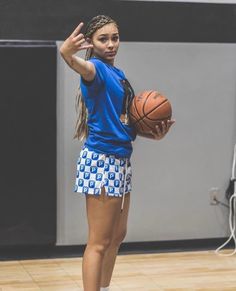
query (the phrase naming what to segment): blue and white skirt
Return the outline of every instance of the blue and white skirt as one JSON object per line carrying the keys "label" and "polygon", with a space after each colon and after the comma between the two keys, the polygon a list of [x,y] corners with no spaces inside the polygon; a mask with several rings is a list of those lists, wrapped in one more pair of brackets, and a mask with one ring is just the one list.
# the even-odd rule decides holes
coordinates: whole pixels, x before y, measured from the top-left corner
{"label": "blue and white skirt", "polygon": [[101,189],[104,185],[106,195],[116,197],[123,197],[122,206],[122,210],[123,208],[124,198],[125,194],[130,192],[132,188],[131,177],[132,179],[132,172],[131,163],[129,158],[118,158],[113,155],[107,154],[103,154],[88,150],[88,147],[83,146],[78,159],[77,164],[77,169],[75,185],[74,192],[83,193],[81,194],[101,195]]}

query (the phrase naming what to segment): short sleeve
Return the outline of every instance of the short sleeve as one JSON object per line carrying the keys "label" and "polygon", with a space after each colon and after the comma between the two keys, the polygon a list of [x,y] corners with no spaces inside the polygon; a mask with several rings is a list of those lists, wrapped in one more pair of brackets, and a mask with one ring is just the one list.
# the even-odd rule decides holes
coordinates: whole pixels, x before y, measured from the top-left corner
{"label": "short sleeve", "polygon": [[88,60],[88,61],[94,64],[96,72],[94,79],[91,81],[86,81],[81,75],[81,83],[85,85],[86,86],[90,87],[94,87],[95,88],[100,86],[104,83],[106,71],[106,67],[104,63],[100,60],[96,58],[92,58]]}

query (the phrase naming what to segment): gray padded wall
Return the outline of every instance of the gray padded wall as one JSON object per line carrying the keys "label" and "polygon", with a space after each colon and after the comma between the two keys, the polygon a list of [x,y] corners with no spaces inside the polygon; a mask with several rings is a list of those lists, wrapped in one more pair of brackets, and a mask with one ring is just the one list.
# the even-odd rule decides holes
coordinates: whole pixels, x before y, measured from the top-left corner
{"label": "gray padded wall", "polygon": [[[137,92],[146,89],[158,89],[169,97],[172,103],[174,116],[176,123],[173,128],[162,141],[154,141],[138,137],[134,143],[134,152],[132,157],[133,173],[133,187],[126,242],[168,240],[223,237],[228,235],[228,210],[222,207],[210,206],[208,193],[211,186],[220,188],[222,201],[231,173],[232,153],[235,140],[235,125],[236,65],[235,44],[159,43],[122,42],[115,66],[122,68]],[[79,79],[79,75],[66,66],[58,54],[57,136],[58,150],[57,156],[58,182],[58,211],[57,228],[58,232],[57,245],[85,244],[87,240],[87,224],[84,196],[73,192],[76,170],[76,162],[81,146],[76,140],[72,140],[75,122],[75,94]]]}

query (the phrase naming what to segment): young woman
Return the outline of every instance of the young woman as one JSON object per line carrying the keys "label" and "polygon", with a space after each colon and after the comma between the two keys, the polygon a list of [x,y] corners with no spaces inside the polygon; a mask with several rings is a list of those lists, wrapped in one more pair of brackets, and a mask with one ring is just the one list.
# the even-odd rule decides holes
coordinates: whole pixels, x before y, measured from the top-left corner
{"label": "young woman", "polygon": [[[84,34],[80,32],[83,26],[82,21],[60,47],[60,53],[68,65],[80,75],[80,90],[77,101],[79,116],[77,121],[75,137],[81,141],[85,140],[77,164],[77,172],[75,192],[86,194],[86,206],[89,231],[88,240],[83,258],[82,270],[84,290],[89,291],[109,290],[109,286],[117,254],[121,243],[125,237],[127,229],[127,223],[130,200],[131,182],[132,173],[130,159],[132,152],[132,141],[136,139],[136,134],[128,119],[128,103],[134,97],[134,92],[123,71],[114,66],[114,62],[119,46],[119,33],[117,23],[108,16],[98,15],[88,23]],[[163,138],[174,121],[169,120],[167,125],[163,124],[162,131],[157,126],[157,131],[152,134],[157,139]],[[85,60],[74,54],[81,50],[86,50]]]}

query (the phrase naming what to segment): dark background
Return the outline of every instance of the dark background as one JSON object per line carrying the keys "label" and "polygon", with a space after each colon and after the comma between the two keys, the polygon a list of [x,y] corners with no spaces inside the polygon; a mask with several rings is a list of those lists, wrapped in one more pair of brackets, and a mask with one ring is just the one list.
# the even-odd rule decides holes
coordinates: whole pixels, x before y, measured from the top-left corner
{"label": "dark background", "polygon": [[0,111],[1,121],[0,126],[1,136],[0,151],[1,155],[0,162],[1,191],[0,200],[0,246],[55,244],[56,238],[56,55],[57,49],[54,42],[8,42],[0,41],[0,77],[1,81],[0,92]]}
{"label": "dark background", "polygon": [[236,4],[221,4],[170,2],[125,1],[103,0],[98,1],[84,0],[49,0],[45,1],[31,0],[16,0],[6,1],[0,0],[0,39],[45,40],[64,40],[74,29],[81,21],[86,22],[92,17],[98,14],[107,14],[113,17],[118,23],[120,27],[121,40],[126,41],[149,41],[172,42],[236,42]]}

